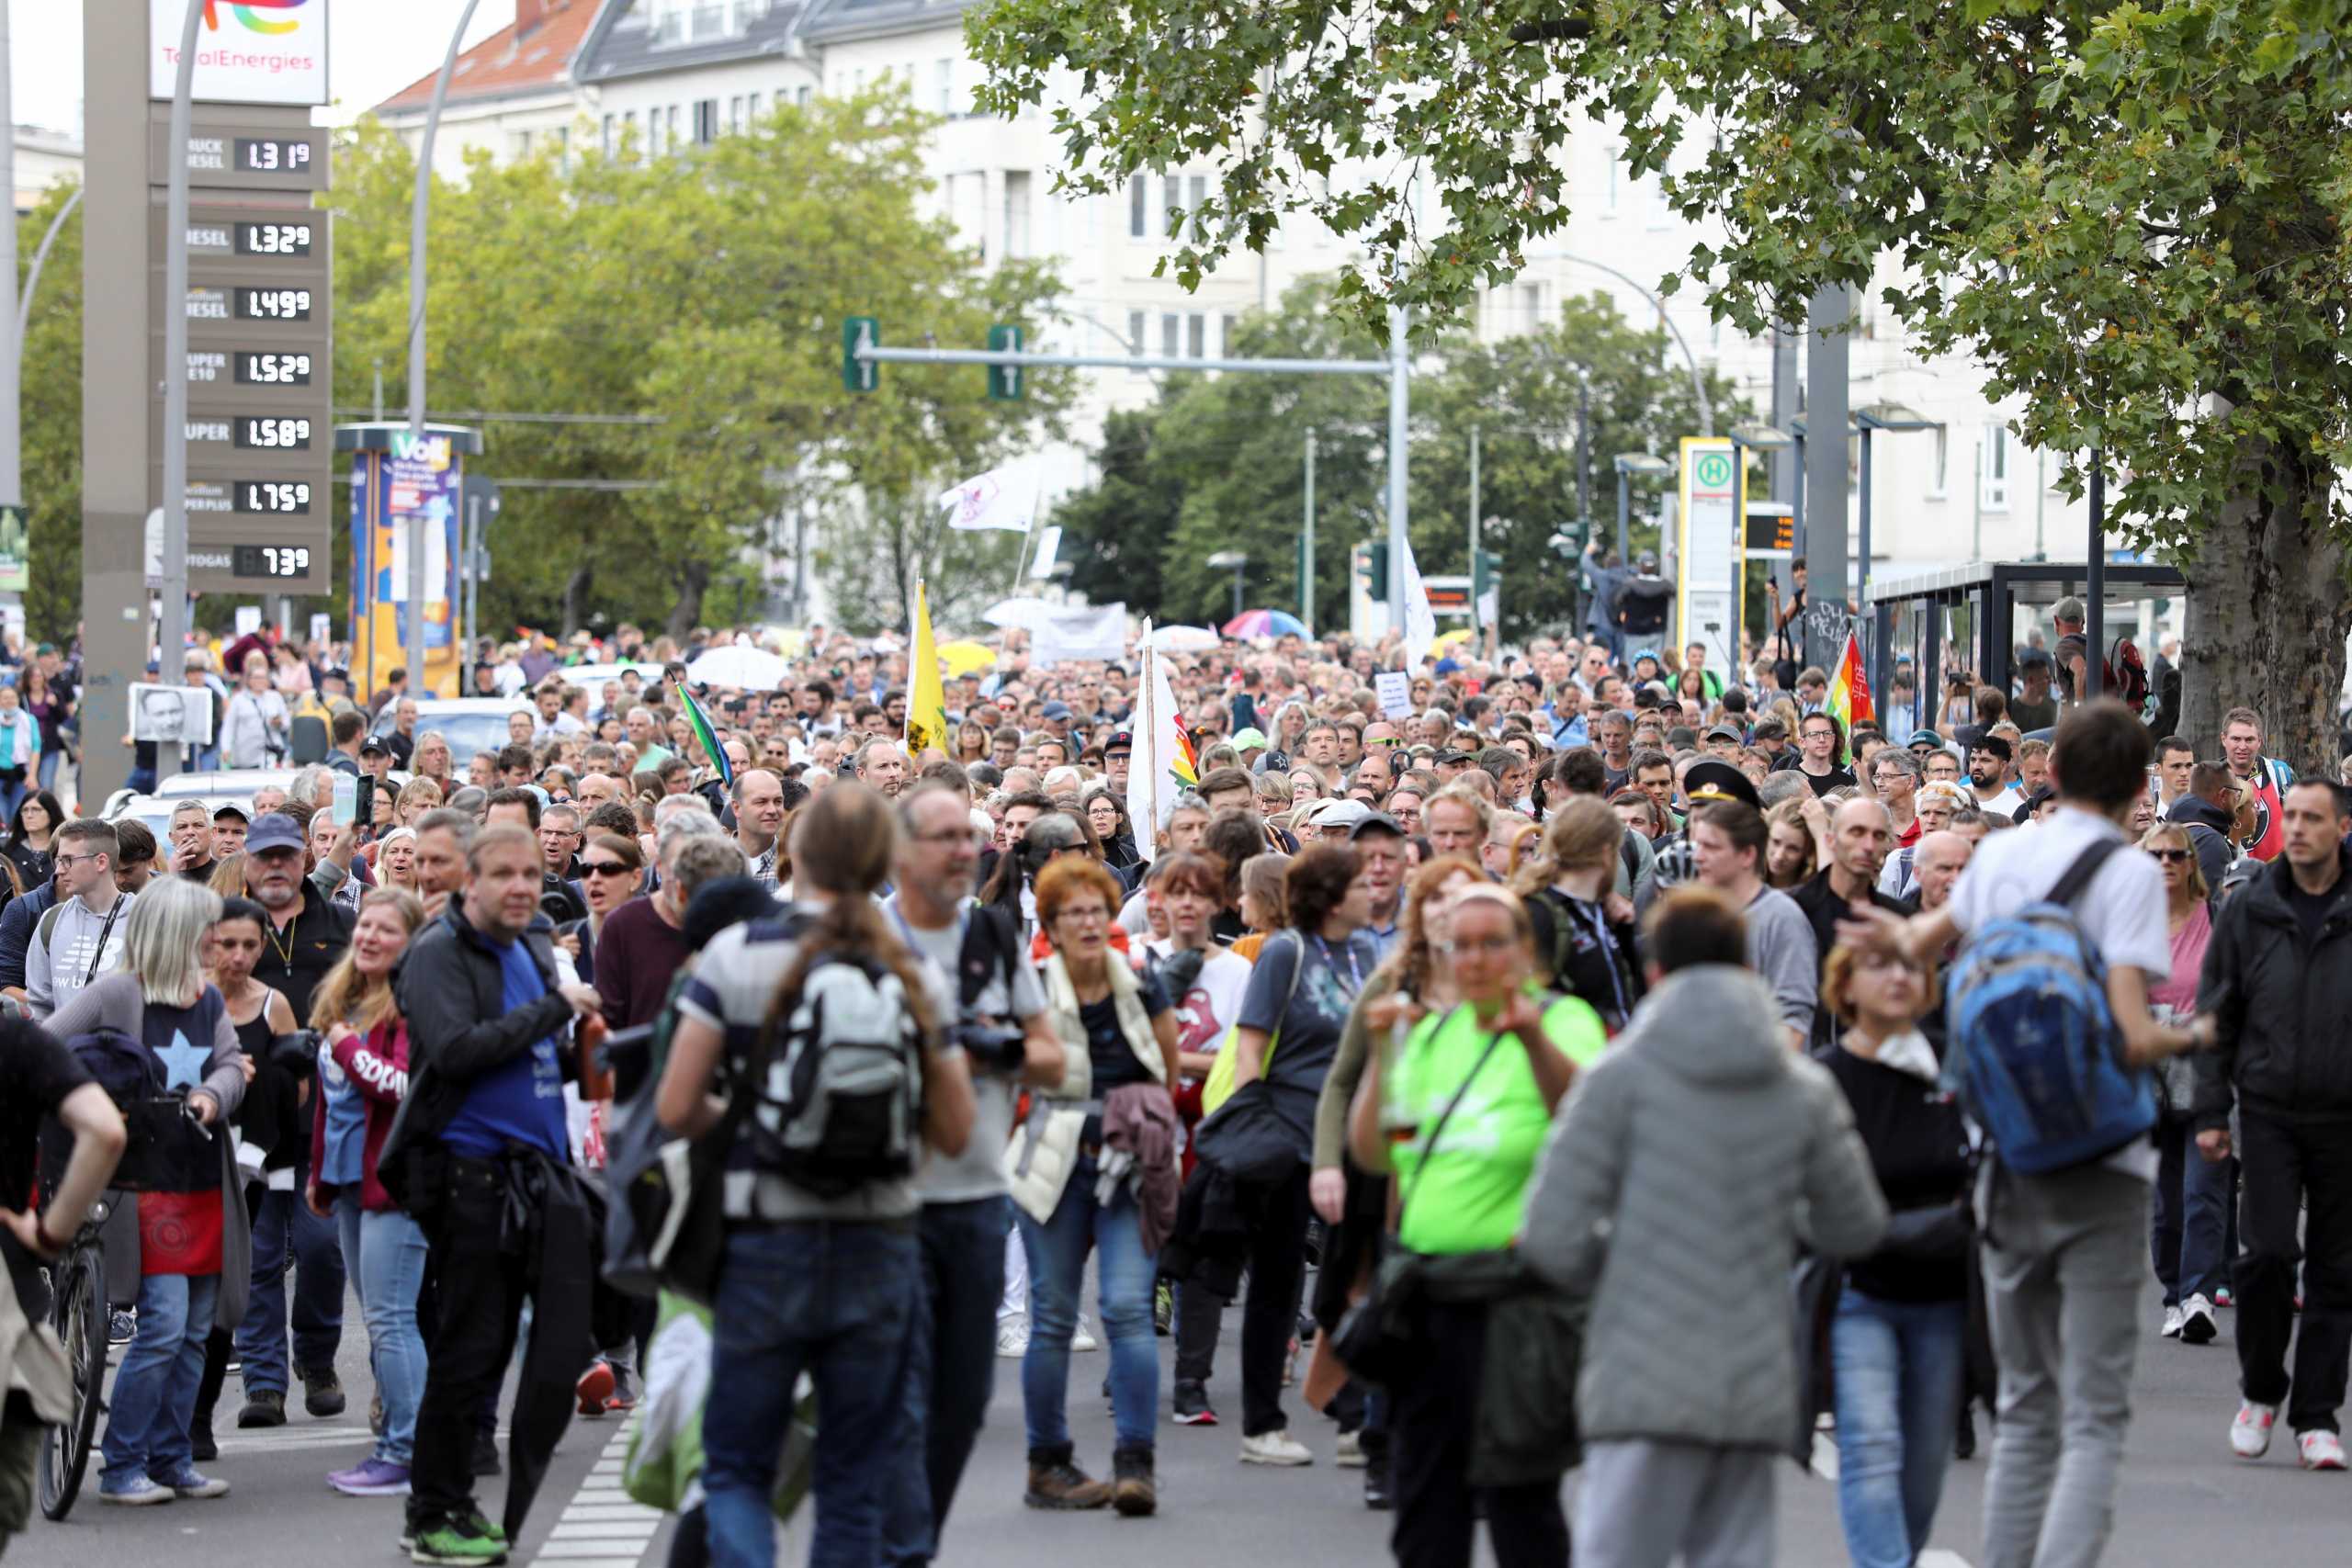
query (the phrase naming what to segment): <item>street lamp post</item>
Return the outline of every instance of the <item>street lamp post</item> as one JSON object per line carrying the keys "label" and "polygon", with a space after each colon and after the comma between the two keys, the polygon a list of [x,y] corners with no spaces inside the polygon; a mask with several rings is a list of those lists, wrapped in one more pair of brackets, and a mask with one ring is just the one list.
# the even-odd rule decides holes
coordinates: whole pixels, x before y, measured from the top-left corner
{"label": "street lamp post", "polygon": [[1663,478],[1675,473],[1675,464],[1668,459],[1647,453],[1618,453],[1613,460],[1617,481],[1616,552],[1621,564],[1630,558],[1629,536],[1630,499],[1629,481],[1631,477]]}
{"label": "street lamp post", "polygon": [[1231,570],[1232,615],[1237,618],[1243,613],[1244,594],[1244,571],[1249,558],[1243,551],[1225,551],[1212,554],[1205,562],[1212,570]]}
{"label": "street lamp post", "polygon": [[1858,407],[1853,412],[1860,441],[1860,532],[1855,597],[1872,626],[1872,680],[1877,681],[1882,673],[1877,668],[1876,611],[1871,601],[1871,570],[1872,552],[1873,491],[1871,437],[1874,431],[1910,432],[1941,429],[1941,422],[1928,419],[1906,406],[1885,400]]}

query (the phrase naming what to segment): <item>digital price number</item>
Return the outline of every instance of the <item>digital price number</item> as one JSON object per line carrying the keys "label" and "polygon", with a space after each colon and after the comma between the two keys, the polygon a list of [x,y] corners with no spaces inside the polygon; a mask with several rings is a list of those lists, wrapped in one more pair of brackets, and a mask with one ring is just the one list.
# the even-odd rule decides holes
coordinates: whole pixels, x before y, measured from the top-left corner
{"label": "digital price number", "polygon": [[237,384],[270,386],[309,386],[313,379],[313,356],[310,354],[259,351],[239,351],[234,357],[233,379]]}
{"label": "digital price number", "polygon": [[241,513],[277,515],[305,515],[311,510],[312,485],[305,481],[262,479],[240,479],[232,487],[232,511]]}
{"label": "digital price number", "polygon": [[232,445],[237,448],[281,451],[302,451],[311,448],[312,438],[312,422],[307,418],[243,415],[234,420],[232,435]]}
{"label": "digital price number", "polygon": [[313,226],[306,222],[264,221],[240,221],[234,225],[234,250],[237,254],[273,257],[307,257],[312,254],[315,239]]}
{"label": "digital price number", "polygon": [[263,546],[237,545],[232,548],[232,563],[234,575],[244,578],[288,579],[307,576],[310,570],[312,552],[309,546]]}
{"label": "digital price number", "polygon": [[312,315],[313,293],[310,288],[284,287],[240,287],[235,291],[235,317],[241,320],[288,321],[307,321]]}
{"label": "digital price number", "polygon": [[240,137],[234,141],[235,167],[250,173],[299,175],[310,173],[312,165],[312,146],[306,139],[262,137]]}

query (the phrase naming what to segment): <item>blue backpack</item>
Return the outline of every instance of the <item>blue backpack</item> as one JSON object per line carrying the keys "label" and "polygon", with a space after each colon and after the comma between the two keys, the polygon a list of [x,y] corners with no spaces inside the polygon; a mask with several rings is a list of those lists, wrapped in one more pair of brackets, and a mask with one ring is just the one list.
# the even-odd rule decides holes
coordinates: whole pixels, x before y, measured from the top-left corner
{"label": "blue backpack", "polygon": [[2083,852],[2044,898],[1982,926],[1964,948],[1949,978],[1946,1006],[1950,1031],[1942,1082],[1986,1134],[2003,1163],[2019,1174],[2044,1174],[2095,1161],[2147,1134],[2158,1119],[2154,1076],[2122,1062],[2119,1032],[2107,997],[2104,963],[2070,909],[2120,841],[2108,840]]}

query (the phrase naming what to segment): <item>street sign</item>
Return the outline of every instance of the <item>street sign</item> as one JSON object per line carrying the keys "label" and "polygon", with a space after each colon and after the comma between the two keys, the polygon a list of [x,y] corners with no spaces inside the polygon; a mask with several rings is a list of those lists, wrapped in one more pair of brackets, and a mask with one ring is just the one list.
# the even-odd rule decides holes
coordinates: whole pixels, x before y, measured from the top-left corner
{"label": "street sign", "polygon": [[[199,103],[235,103],[318,107],[330,102],[327,39],[329,0],[223,0],[204,5],[192,81],[193,98]],[[148,92],[151,98],[169,101],[175,95],[187,6],[185,0],[148,0]]]}
{"label": "street sign", "polygon": [[858,348],[875,346],[879,344],[878,319],[866,316],[852,316],[843,321],[842,373],[844,388],[854,392],[872,392],[878,383],[878,366],[871,361],[861,361],[855,355]]}
{"label": "street sign", "polygon": [[[1020,400],[1023,395],[1023,368],[1017,365],[988,367],[988,397],[994,400]],[[1023,334],[1020,327],[1010,325],[993,325],[989,329],[988,348],[992,353],[1021,353],[1023,346]]]}
{"label": "street sign", "polygon": [[1713,669],[1736,670],[1739,667],[1740,529],[1745,486],[1739,457],[1727,438],[1683,438],[1681,445],[1676,643],[1702,643]]}

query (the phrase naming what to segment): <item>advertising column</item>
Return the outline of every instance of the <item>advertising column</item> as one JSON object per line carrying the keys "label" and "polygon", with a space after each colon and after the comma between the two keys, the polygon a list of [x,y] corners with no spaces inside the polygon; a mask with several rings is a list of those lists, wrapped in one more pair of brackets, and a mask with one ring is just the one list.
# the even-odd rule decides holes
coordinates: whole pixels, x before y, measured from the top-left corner
{"label": "advertising column", "polygon": [[425,692],[454,696],[463,694],[464,661],[454,627],[465,457],[481,451],[477,430],[429,425],[422,441],[413,440],[404,423],[342,426],[336,430],[336,449],[353,454],[351,497],[351,637],[355,683],[367,692],[379,690],[394,670],[407,667],[403,633],[408,597],[410,523],[421,515],[427,542],[424,666]]}
{"label": "advertising column", "polygon": [[1725,680],[1735,679],[1739,664],[1739,607],[1743,586],[1740,525],[1741,478],[1738,459],[1728,438],[1684,438],[1680,444],[1680,523],[1678,551],[1677,626],[1679,642],[1704,644],[1710,667],[1726,671]]}

